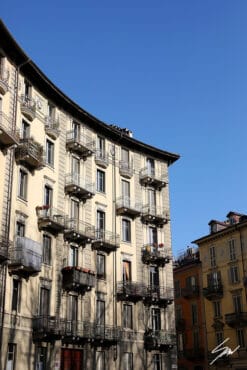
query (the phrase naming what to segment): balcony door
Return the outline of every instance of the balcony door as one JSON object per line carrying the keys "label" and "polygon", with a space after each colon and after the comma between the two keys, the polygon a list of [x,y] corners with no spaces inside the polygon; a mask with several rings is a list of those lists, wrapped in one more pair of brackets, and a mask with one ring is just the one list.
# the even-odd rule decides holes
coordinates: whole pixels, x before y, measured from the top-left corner
{"label": "balcony door", "polygon": [[123,272],[122,279],[123,283],[126,283],[131,282],[132,278],[131,277],[131,262],[126,260],[123,260],[123,267],[122,274]]}
{"label": "balcony door", "polygon": [[159,286],[159,272],[158,267],[151,266],[150,269],[150,287],[152,290],[158,288]]}
{"label": "balcony door", "polygon": [[80,124],[76,122],[73,122],[72,125],[73,136],[74,140],[76,140],[80,141]]}
{"label": "balcony door", "polygon": [[160,309],[156,308],[152,308],[152,329],[153,331],[157,331],[161,330],[161,320]]}
{"label": "balcony door", "polygon": [[129,150],[128,150],[124,148],[122,148],[121,153],[121,160],[124,167],[128,168],[129,166]]}
{"label": "balcony door", "polygon": [[61,355],[61,370],[82,370],[83,368],[83,350],[69,349],[62,348]]}
{"label": "balcony door", "polygon": [[155,172],[155,168],[154,159],[150,158],[147,158],[147,163],[146,161],[147,167],[147,169],[148,175],[153,176],[154,176]]}
{"label": "balcony door", "polygon": [[154,189],[148,189],[147,196],[148,206],[150,211],[155,214],[156,206],[156,193]]}
{"label": "balcony door", "polygon": [[152,252],[155,252],[156,248],[158,244],[157,228],[151,227],[149,227],[148,230],[148,241],[151,247]]}
{"label": "balcony door", "polygon": [[105,328],[105,301],[101,300],[97,300],[96,305],[96,335],[104,336]]}
{"label": "balcony door", "polygon": [[128,181],[122,180],[122,191],[123,203],[125,207],[129,207],[130,205],[130,183]]}
{"label": "balcony door", "polygon": [[77,185],[79,185],[80,179],[80,160],[78,158],[72,157],[72,171],[71,176]]}
{"label": "balcony door", "polygon": [[74,228],[78,229],[79,223],[79,202],[75,200],[72,199],[71,202],[71,219],[72,219],[74,224]]}
{"label": "balcony door", "polygon": [[105,212],[98,210],[97,213],[97,218],[96,222],[97,228],[97,238],[102,239],[104,239],[105,235]]}
{"label": "balcony door", "polygon": [[46,185],[45,184],[44,191],[44,205],[48,207],[46,208],[52,207],[53,197],[53,190],[50,186]]}
{"label": "balcony door", "polygon": [[73,295],[69,295],[67,301],[67,326],[66,328],[68,333],[72,335],[77,335],[77,326],[78,308],[78,297]]}
{"label": "balcony door", "polygon": [[42,287],[40,290],[40,301],[39,310],[40,316],[46,316],[46,318],[49,314],[50,306],[50,290],[46,288]]}
{"label": "balcony door", "polygon": [[99,154],[100,159],[101,158],[104,158],[105,156],[105,139],[99,136],[97,138],[97,150]]}

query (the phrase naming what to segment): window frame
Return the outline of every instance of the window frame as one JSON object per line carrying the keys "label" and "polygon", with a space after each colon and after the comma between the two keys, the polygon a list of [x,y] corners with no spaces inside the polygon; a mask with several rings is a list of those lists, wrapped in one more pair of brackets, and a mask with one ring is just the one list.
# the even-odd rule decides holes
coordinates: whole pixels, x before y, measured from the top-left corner
{"label": "window frame", "polygon": [[55,145],[50,139],[46,139],[46,164],[52,167],[54,167],[55,150]]}
{"label": "window frame", "polygon": [[100,279],[105,280],[106,276],[106,257],[105,255],[101,253],[97,253],[97,278]]}
{"label": "window frame", "polygon": [[105,177],[105,171],[103,171],[99,169],[97,169],[97,176],[96,174],[97,179],[96,184],[97,182],[97,191],[101,193],[105,193],[106,188],[105,184],[106,186]]}
{"label": "window frame", "polygon": [[21,280],[17,279],[18,278],[13,278],[12,283],[12,294],[11,307],[11,311],[17,313],[21,312],[20,311],[21,301]]}
{"label": "window frame", "polygon": [[126,303],[124,303],[123,306],[123,328],[133,330],[133,305]]}
{"label": "window frame", "polygon": [[[16,360],[17,344],[15,343],[8,343],[8,348],[6,362],[6,369],[10,370],[14,370],[16,368],[15,364],[16,366]],[[9,361],[12,361],[11,367],[9,367]],[[9,359],[9,355],[11,355],[13,356],[12,359]],[[10,346],[12,346],[12,350],[10,352]]]}
{"label": "window frame", "polygon": [[122,218],[122,241],[127,243],[131,243],[131,221],[127,218]]}
{"label": "window frame", "polygon": [[[48,234],[43,234],[43,242],[42,244],[43,248],[42,259],[42,263],[47,265],[51,265],[52,260],[51,258],[52,244],[52,240],[51,236],[47,235]],[[46,242],[49,240],[49,243]]]}
{"label": "window frame", "polygon": [[28,183],[28,172],[24,169],[21,167],[19,170],[19,174],[18,191],[18,197],[23,200],[26,201],[27,201]]}

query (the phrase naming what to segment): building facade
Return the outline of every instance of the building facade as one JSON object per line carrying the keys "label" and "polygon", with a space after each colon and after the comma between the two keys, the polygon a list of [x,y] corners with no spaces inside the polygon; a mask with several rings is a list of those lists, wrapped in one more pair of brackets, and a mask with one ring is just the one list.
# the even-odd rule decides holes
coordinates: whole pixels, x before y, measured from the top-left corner
{"label": "building facade", "polygon": [[135,140],[129,130],[105,124],[83,110],[59,90],[26,55],[7,30],[4,24],[0,22],[0,170],[0,201],[2,205],[0,216],[0,315],[1,368],[10,370],[19,369],[49,369],[74,370],[85,369],[176,369],[176,361],[173,280],[170,227],[168,173],[168,167],[180,157]]}
{"label": "building facade", "polygon": [[[247,316],[246,287],[247,237],[247,216],[234,212],[229,212],[225,221],[212,220],[209,222],[210,230],[209,234],[201,238],[194,241],[199,247],[200,255],[202,266],[203,289],[206,326],[206,335],[208,354],[207,358],[208,362],[208,367],[213,369],[230,368],[236,370],[242,370],[247,368],[246,336]],[[227,346],[234,352],[226,356],[220,357],[216,362],[215,360],[219,353],[211,353],[218,345]],[[221,345],[225,340],[225,344]]]}
{"label": "building facade", "polygon": [[178,370],[206,370],[207,368],[205,358],[205,353],[206,349],[205,342],[205,321],[202,297],[202,271],[200,257],[198,249],[189,247],[186,251],[181,254],[174,264],[174,276],[175,298],[175,311],[177,338],[178,364]]}

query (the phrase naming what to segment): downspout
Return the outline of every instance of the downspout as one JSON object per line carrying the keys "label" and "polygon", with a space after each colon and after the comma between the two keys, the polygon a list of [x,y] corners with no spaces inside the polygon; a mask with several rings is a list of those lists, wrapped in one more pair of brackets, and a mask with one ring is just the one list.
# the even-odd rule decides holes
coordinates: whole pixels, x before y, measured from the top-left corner
{"label": "downspout", "polygon": [[[9,252],[9,238],[11,214],[12,196],[12,185],[13,177],[14,163],[13,159],[14,155],[14,148],[13,146],[10,155],[10,164],[8,184],[7,203],[7,227],[5,231],[5,235],[7,247],[7,256]],[[13,131],[16,127],[17,123],[17,112],[18,98],[19,80],[19,76],[20,68],[25,64],[29,63],[30,59],[28,59],[16,67],[15,72],[14,100],[13,103],[13,117],[11,127]],[[3,280],[2,303],[2,316],[1,321],[0,344],[0,349],[1,359],[3,358],[2,354],[3,332],[4,319],[5,309],[6,285],[7,279],[7,261],[2,268],[4,269],[3,274]],[[0,369],[3,369],[2,365],[2,361],[0,361]]]}

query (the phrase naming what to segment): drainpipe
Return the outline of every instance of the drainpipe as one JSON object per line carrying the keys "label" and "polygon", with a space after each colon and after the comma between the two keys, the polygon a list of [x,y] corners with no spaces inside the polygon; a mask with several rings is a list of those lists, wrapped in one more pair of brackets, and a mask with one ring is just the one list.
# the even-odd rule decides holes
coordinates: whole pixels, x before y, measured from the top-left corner
{"label": "drainpipe", "polygon": [[[7,246],[7,255],[9,248],[9,237],[10,225],[11,215],[12,193],[12,185],[13,177],[14,163],[13,159],[14,155],[13,147],[10,156],[10,166],[8,182],[9,186],[8,185],[7,202],[7,227],[5,230],[5,235]],[[14,98],[13,105],[13,117],[11,126],[12,130],[16,128],[17,122],[17,112],[18,100],[19,78],[19,73],[22,66],[30,62],[29,57],[28,59],[16,67],[15,74]],[[5,307],[6,285],[7,275],[7,262],[4,263],[3,270],[3,276],[2,283],[3,281],[2,300],[2,316],[1,321],[0,344],[0,349],[1,359],[3,358],[2,354],[3,332],[4,319]],[[0,361],[0,370],[3,369],[2,365],[2,361]]]}

